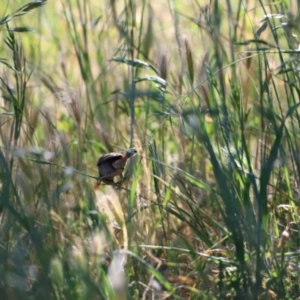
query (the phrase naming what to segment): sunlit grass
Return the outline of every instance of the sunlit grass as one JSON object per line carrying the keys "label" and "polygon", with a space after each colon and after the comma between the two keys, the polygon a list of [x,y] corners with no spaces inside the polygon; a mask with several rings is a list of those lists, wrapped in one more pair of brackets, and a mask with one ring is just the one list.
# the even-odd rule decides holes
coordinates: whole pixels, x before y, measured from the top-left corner
{"label": "sunlit grass", "polygon": [[[0,50],[1,67],[0,148],[0,200],[1,216],[0,253],[0,286],[4,299],[202,299],[296,299],[299,295],[299,200],[298,186],[300,170],[299,157],[299,132],[298,19],[287,4],[250,2],[227,4],[216,1],[207,4],[177,1],[136,2],[62,1],[33,2],[15,1],[0,11],[2,46]],[[97,160],[102,154],[113,151],[123,152],[134,145],[139,153],[130,160],[124,172],[126,178],[121,187],[96,186]],[[5,19],[22,6],[24,15]],[[274,13],[264,19],[264,13]]]}

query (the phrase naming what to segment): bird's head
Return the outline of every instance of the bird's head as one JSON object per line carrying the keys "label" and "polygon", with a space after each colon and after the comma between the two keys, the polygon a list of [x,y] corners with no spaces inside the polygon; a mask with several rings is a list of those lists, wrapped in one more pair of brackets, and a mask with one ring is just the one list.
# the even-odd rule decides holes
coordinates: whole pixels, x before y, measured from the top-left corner
{"label": "bird's head", "polygon": [[128,158],[132,157],[133,156],[137,153],[137,150],[134,148],[129,148],[126,152],[125,157]]}

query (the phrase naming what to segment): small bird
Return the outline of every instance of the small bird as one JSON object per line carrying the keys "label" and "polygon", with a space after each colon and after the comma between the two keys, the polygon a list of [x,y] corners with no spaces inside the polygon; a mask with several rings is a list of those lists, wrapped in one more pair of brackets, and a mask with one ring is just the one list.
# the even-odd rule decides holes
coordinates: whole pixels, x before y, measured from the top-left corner
{"label": "small bird", "polygon": [[[112,152],[104,155],[100,157],[97,164],[98,167],[99,177],[97,181],[98,186],[101,182],[101,181],[105,183],[106,184],[111,185],[119,183],[123,181],[123,173],[127,160],[131,157],[137,153],[137,151],[133,148],[131,148],[126,151],[125,156],[121,153]],[[121,180],[120,181],[116,183],[114,181],[114,177],[116,176],[120,176]]]}

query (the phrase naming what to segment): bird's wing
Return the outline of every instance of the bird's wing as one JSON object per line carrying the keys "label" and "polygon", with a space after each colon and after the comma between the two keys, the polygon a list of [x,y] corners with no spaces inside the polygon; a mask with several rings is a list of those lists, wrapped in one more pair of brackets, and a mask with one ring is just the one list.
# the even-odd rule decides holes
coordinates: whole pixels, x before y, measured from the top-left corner
{"label": "bird's wing", "polygon": [[111,161],[112,163],[116,160],[121,158],[124,156],[120,153],[113,152],[106,154],[100,157],[97,163],[97,166],[100,166],[98,165],[105,163],[103,162],[107,162]]}

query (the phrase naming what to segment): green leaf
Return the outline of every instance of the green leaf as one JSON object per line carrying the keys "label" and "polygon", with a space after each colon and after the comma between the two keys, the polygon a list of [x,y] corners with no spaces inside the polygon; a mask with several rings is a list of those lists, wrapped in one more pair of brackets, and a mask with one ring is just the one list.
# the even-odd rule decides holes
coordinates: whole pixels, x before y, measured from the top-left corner
{"label": "green leaf", "polygon": [[157,74],[158,74],[158,72],[152,65],[141,60],[136,59],[136,60],[127,59],[123,57],[115,57],[109,60],[112,61],[113,61],[126,64],[131,66],[133,67],[137,67],[148,68],[152,70]]}

